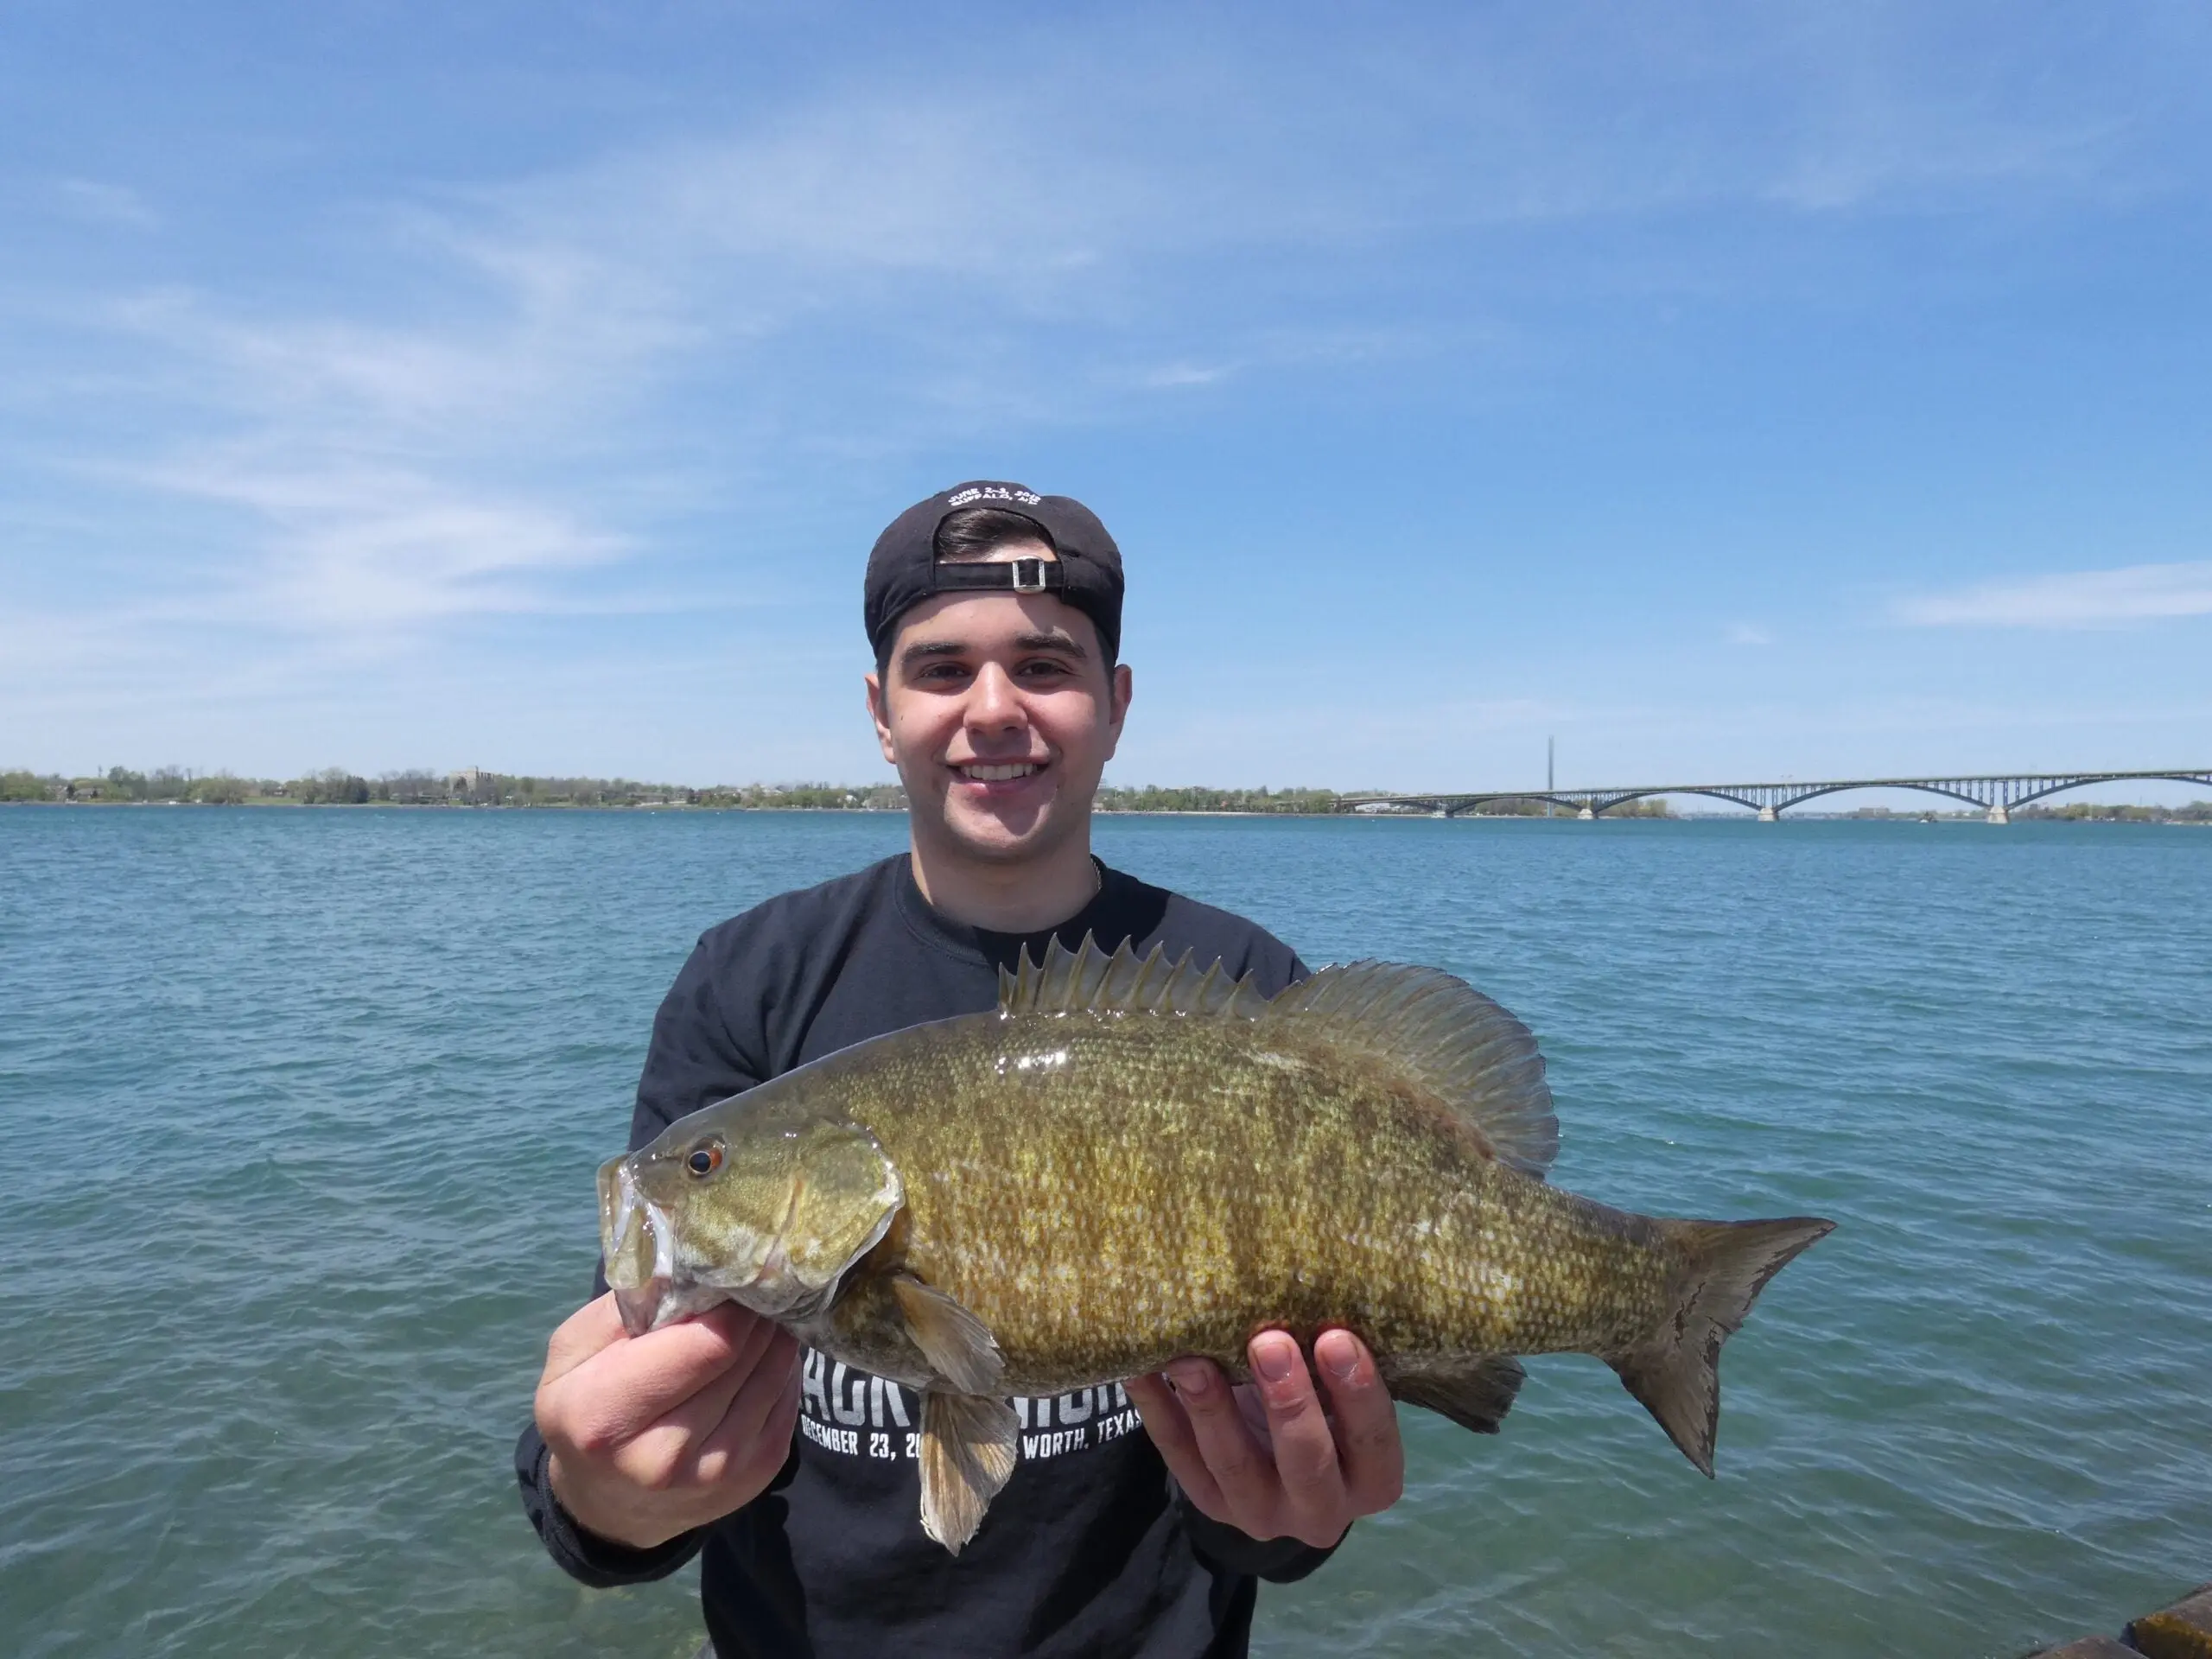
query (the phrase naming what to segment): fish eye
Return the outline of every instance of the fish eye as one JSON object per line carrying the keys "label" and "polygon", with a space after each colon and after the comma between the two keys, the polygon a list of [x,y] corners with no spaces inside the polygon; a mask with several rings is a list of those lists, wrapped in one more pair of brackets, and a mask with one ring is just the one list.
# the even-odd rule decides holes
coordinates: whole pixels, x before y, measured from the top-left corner
{"label": "fish eye", "polygon": [[685,1158],[686,1166],[692,1174],[700,1177],[709,1176],[721,1166],[724,1155],[723,1145],[720,1140],[708,1140],[695,1147]]}

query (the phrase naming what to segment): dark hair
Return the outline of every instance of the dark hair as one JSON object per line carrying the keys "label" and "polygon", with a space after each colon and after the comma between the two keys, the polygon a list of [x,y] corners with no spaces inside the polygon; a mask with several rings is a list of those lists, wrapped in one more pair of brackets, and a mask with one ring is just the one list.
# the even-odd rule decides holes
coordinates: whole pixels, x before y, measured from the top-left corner
{"label": "dark hair", "polygon": [[[1022,514],[995,507],[971,507],[946,514],[936,531],[933,543],[934,556],[941,562],[981,561],[1005,546],[1039,543],[1058,554],[1056,541],[1043,524]],[[892,644],[898,629],[888,628],[876,658],[879,677],[887,674]],[[1105,665],[1109,671],[1114,665],[1114,653],[1109,649]],[[1103,629],[1099,634],[1102,645],[1105,643]]]}
{"label": "dark hair", "polygon": [[1026,543],[1039,543],[1058,554],[1058,547],[1044,525],[1024,515],[999,508],[974,506],[946,514],[934,534],[934,556],[940,561],[982,560],[1004,546]]}

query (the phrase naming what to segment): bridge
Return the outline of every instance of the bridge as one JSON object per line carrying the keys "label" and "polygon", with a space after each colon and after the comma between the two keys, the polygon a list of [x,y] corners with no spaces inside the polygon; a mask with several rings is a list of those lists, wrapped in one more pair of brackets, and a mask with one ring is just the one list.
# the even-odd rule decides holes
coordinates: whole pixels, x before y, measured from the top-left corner
{"label": "bridge", "polygon": [[2095,784],[2137,780],[2175,781],[2212,789],[2212,769],[2054,772],[1765,783],[1675,785],[1600,789],[1508,791],[1467,793],[1356,795],[1338,797],[1338,810],[1386,808],[1423,810],[1446,819],[1503,802],[1545,802],[1568,809],[1580,820],[1593,820],[1629,802],[1659,796],[1695,795],[1729,802],[1755,810],[1760,822],[1775,822],[1784,810],[1842,791],[1869,789],[1916,790],[1948,798],[1983,809],[1989,823],[2007,824],[2012,810],[2049,796]]}

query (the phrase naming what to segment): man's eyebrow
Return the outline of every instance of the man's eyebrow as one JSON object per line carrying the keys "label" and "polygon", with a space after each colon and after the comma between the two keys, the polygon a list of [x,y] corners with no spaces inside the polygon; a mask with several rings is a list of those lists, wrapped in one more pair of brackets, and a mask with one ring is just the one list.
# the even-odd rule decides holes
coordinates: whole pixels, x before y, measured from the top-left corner
{"label": "man's eyebrow", "polygon": [[1078,658],[1084,658],[1089,655],[1071,634],[1055,630],[1051,632],[1027,632],[1016,636],[1014,643],[1022,650],[1052,650]]}
{"label": "man's eyebrow", "polygon": [[931,658],[962,655],[969,649],[963,642],[954,640],[918,641],[904,648],[899,655],[901,664],[909,664]]}

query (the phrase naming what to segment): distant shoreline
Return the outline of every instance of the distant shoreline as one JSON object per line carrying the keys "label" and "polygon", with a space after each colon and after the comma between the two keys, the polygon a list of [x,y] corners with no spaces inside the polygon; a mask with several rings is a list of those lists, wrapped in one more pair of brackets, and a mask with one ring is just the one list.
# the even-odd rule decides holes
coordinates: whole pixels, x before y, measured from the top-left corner
{"label": "distant shoreline", "polygon": [[[0,800],[0,807],[110,810],[196,808],[409,811],[526,812],[530,811],[814,814],[822,816],[904,815],[907,806],[666,801],[578,803],[574,801],[498,802],[315,801],[256,797],[239,801],[104,799],[69,800]],[[1323,810],[1101,806],[1096,817],[1297,818],[1383,822],[1436,822],[1433,812]],[[2079,823],[2144,827],[2212,828],[2212,817],[2154,816],[2146,809],[2113,808],[2103,812],[2014,813],[2015,823]],[[1982,825],[1985,816],[1978,811],[1940,814],[1791,813],[1783,822],[1906,825]],[[1725,823],[1753,822],[1753,815],[1707,812],[1681,814],[1605,814],[1600,823]],[[1555,815],[1461,812],[1452,822],[1576,823],[1575,815],[1563,811]]]}

